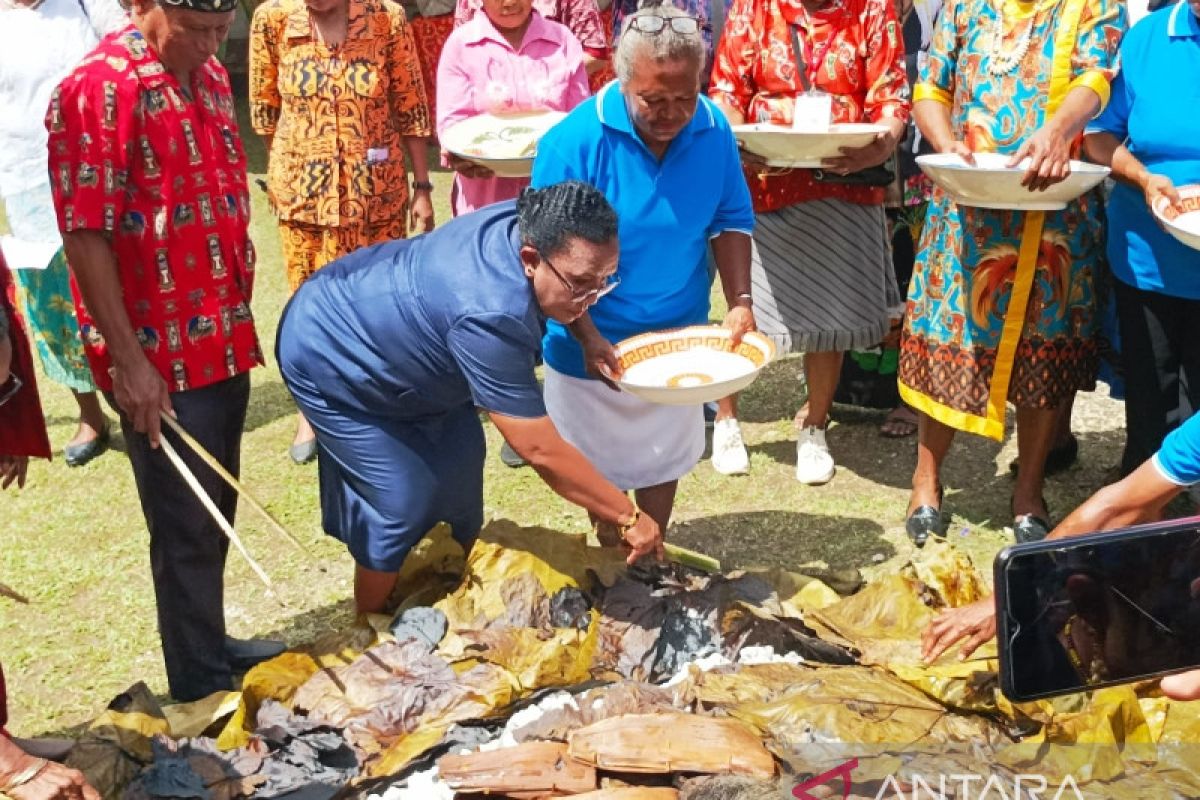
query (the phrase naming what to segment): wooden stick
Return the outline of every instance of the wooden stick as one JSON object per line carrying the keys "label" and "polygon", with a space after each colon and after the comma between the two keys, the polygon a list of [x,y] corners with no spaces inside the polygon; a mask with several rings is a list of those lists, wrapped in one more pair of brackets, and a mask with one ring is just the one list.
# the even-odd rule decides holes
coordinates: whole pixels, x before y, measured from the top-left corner
{"label": "wooden stick", "polygon": [[302,553],[310,558],[313,558],[302,542],[273,517],[249,492],[239,480],[234,476],[172,417],[164,412],[160,412],[161,419],[213,470],[238,492],[242,499],[270,523],[271,527],[290,542]]}
{"label": "wooden stick", "polygon": [[7,597],[21,604],[29,604],[29,600],[5,584],[0,581],[0,597]]}
{"label": "wooden stick", "polygon": [[282,602],[274,592],[272,581],[266,572],[251,556],[238,535],[171,444],[165,437],[160,437],[160,444],[164,452],[197,498],[229,538],[274,597]]}
{"label": "wooden stick", "polygon": [[678,563],[704,572],[713,573],[721,571],[721,563],[717,559],[692,550],[668,543],[664,543],[664,550],[668,559]]}

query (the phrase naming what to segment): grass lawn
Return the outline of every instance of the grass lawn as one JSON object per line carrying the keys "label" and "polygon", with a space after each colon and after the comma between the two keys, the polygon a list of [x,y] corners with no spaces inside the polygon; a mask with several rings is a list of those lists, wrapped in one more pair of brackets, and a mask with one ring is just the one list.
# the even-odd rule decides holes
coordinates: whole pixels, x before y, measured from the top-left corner
{"label": "grass lawn", "polygon": [[[148,540],[130,470],[122,452],[112,452],[80,469],[68,469],[61,458],[32,465],[26,490],[0,496],[0,578],[31,598],[27,607],[0,600],[0,656],[9,684],[11,731],[22,736],[67,730],[95,716],[115,694],[142,679],[156,692],[165,693],[148,565]],[[831,484],[813,489],[795,483],[793,414],[800,403],[800,361],[793,357],[777,362],[742,398],[743,427],[752,455],[752,475],[735,478],[720,477],[706,461],[682,481],[670,540],[721,557],[727,566],[756,565],[888,568],[911,552],[902,528],[908,482],[915,458],[913,440],[889,440],[878,435],[881,413],[839,407],[829,439],[840,469]],[[243,447],[243,480],[258,499],[311,548],[326,569],[309,564],[243,510],[239,532],[276,582],[285,607],[270,599],[237,554],[230,556],[226,587],[228,621],[233,635],[271,635],[296,643],[353,620],[350,597],[351,562],[343,547],[320,532],[315,464],[297,468],[286,455],[294,430],[294,409],[274,362],[253,372],[254,387]],[[955,514],[952,538],[984,564],[1009,537],[1009,464],[1015,448],[963,435],[948,464],[946,507]],[[1123,437],[1120,406],[1100,394],[1080,397],[1075,427],[1081,438],[1081,464],[1048,484],[1047,497],[1058,518],[1099,486],[1118,456]],[[506,469],[494,455],[500,441],[489,425],[486,515],[579,532],[586,527],[585,513],[550,492],[530,469]],[[253,233],[259,255],[254,309],[265,352],[271,353],[286,286],[275,226],[256,188]],[[75,431],[75,406],[66,390],[42,381],[40,388],[56,452]],[[437,174],[437,219],[448,220],[448,174]],[[261,145],[247,133],[253,179],[265,169]]]}

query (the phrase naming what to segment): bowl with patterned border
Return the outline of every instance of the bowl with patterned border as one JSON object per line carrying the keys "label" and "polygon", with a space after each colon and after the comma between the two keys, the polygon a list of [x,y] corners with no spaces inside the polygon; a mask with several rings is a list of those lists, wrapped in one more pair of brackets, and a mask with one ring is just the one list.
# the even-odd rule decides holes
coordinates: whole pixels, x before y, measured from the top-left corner
{"label": "bowl with patterned border", "polygon": [[1070,173],[1066,179],[1042,191],[1032,191],[1021,184],[1027,168],[1027,161],[1015,167],[1008,167],[1009,155],[994,153],[974,153],[975,165],[969,164],[957,153],[940,153],[918,156],[916,160],[922,171],[960,205],[992,209],[1034,211],[1051,211],[1065,209],[1068,203],[1096,186],[1108,176],[1110,170],[1106,167],[1075,160],[1070,161]]}
{"label": "bowl with patterned border", "polygon": [[749,332],[735,350],[732,346],[732,331],[718,326],[693,326],[684,328],[638,335],[622,341],[614,348],[623,372],[616,382],[622,389],[650,402],[669,405],[696,405],[721,399],[744,389],[755,380],[763,368],[775,357],[776,349],[771,340],[757,332]]}
{"label": "bowl with patterned border", "polygon": [[440,138],[441,146],[454,155],[490,169],[497,177],[530,177],[539,139],[552,127],[566,116],[562,111],[530,111],[504,114],[479,114],[456,123],[444,131]]}
{"label": "bowl with patterned border", "polygon": [[1200,184],[1189,184],[1176,188],[1181,200],[1173,204],[1165,197],[1160,197],[1155,200],[1153,210],[1155,215],[1162,225],[1172,236],[1185,245],[1194,249],[1200,250]]}
{"label": "bowl with patterned border", "polygon": [[833,123],[824,131],[800,131],[787,126],[770,123],[752,123],[733,126],[733,132],[736,140],[747,151],[764,158],[767,166],[786,168],[820,168],[826,159],[840,157],[842,147],[861,147],[871,143],[879,134],[887,131],[886,126],[869,123]]}

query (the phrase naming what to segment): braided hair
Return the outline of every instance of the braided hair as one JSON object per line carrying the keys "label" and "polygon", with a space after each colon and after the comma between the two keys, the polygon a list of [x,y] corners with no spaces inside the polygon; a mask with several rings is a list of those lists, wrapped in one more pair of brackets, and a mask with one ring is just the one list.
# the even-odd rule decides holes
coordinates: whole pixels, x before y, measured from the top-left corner
{"label": "braided hair", "polygon": [[579,237],[595,244],[602,244],[612,241],[617,235],[617,214],[601,192],[592,185],[579,181],[565,181],[540,189],[526,188],[517,199],[518,224],[523,242],[532,246],[544,255],[554,255],[567,247],[571,239]]}

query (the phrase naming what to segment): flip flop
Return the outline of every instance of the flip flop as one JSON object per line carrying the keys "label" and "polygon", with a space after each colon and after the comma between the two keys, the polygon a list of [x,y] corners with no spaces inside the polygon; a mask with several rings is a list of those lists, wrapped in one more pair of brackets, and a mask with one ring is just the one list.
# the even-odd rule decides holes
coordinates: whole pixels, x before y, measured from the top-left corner
{"label": "flip flop", "polygon": [[900,405],[890,411],[879,429],[880,434],[886,438],[904,438],[914,435],[918,429],[917,415],[912,409],[905,405]]}

